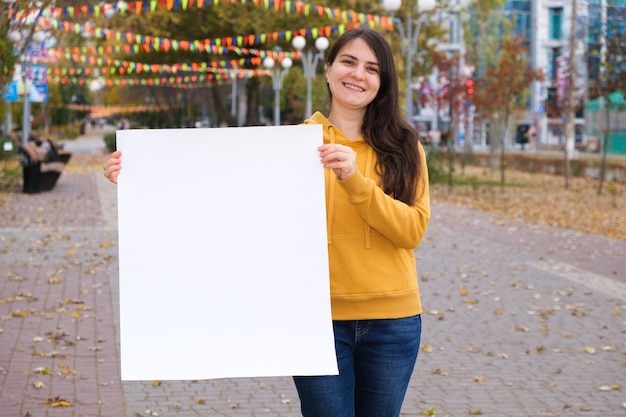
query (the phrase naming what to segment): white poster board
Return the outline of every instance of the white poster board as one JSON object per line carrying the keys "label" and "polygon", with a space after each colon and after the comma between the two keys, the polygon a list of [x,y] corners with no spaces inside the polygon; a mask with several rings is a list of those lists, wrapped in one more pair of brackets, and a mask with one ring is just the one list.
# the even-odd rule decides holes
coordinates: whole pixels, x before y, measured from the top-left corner
{"label": "white poster board", "polygon": [[330,306],[323,168],[316,148],[323,143],[321,125],[207,129],[123,130],[117,132],[117,148],[123,152],[123,168],[118,181],[119,260],[121,336],[121,371],[123,380],[183,380],[240,377],[337,374]]}

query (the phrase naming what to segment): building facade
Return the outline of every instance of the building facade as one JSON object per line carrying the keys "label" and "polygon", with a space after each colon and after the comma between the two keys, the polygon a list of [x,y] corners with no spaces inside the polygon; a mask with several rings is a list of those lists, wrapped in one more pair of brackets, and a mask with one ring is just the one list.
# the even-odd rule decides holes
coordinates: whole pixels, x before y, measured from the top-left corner
{"label": "building facade", "polygon": [[[563,109],[566,104],[568,78],[573,76],[575,81],[576,125],[576,142],[578,146],[586,146],[585,104],[589,97],[589,87],[598,79],[605,50],[605,40],[619,30],[624,31],[625,21],[626,0],[508,0],[504,6],[504,13],[514,24],[516,34],[524,35],[529,41],[532,66],[543,70],[546,77],[544,81],[533,83],[527,112],[522,123],[535,126],[537,130],[537,143],[544,145],[564,145],[564,120]],[[570,48],[574,48],[574,61],[570,62]]]}

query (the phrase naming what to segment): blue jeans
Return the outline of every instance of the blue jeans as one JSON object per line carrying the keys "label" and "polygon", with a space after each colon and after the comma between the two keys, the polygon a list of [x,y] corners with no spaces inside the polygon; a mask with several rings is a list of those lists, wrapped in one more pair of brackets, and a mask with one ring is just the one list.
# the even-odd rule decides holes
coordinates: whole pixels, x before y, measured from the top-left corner
{"label": "blue jeans", "polygon": [[398,417],[418,354],[421,334],[421,315],[411,317],[398,319],[343,321],[333,321],[335,344],[339,370],[339,375],[323,376],[296,376],[294,380],[300,399],[303,417]]}

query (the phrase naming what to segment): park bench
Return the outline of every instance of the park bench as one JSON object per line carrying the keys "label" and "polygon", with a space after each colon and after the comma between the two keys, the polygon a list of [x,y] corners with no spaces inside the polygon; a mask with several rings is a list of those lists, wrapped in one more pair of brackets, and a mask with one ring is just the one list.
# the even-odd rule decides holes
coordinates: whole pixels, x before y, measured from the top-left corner
{"label": "park bench", "polygon": [[30,141],[24,145],[20,146],[19,151],[20,162],[23,168],[23,193],[38,193],[42,191],[49,191],[53,189],[72,154],[63,151],[54,140],[44,139],[48,145],[46,154],[42,153],[42,149],[34,141]]}

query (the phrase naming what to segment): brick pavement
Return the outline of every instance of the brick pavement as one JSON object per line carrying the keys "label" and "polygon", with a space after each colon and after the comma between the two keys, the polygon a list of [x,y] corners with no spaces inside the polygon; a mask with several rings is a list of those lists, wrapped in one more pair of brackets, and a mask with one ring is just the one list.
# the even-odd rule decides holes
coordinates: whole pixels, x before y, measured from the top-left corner
{"label": "brick pavement", "polygon": [[21,188],[10,195],[9,203],[0,207],[0,397],[0,416],[5,417],[74,416],[103,416],[117,417],[125,415],[124,395],[118,368],[118,346],[112,318],[114,313],[110,279],[117,257],[115,229],[104,214],[98,189],[104,182],[99,180],[95,172],[86,168],[84,163],[95,156],[75,154],[52,192],[28,195],[21,193]]}
{"label": "brick pavement", "polygon": [[[425,310],[421,352],[402,413],[403,417],[433,414],[437,416],[582,416],[605,417],[626,416],[626,281],[626,242],[546,227],[509,223],[488,214],[434,202],[432,226],[417,253]],[[10,203],[0,209],[0,417],[79,416],[137,417],[142,416],[299,416],[297,396],[290,378],[248,378],[202,381],[120,382],[118,366],[117,263],[115,186],[106,182],[98,169],[88,170],[78,162],[105,157],[90,137],[72,144],[76,156],[53,191],[37,195],[12,194]]]}

